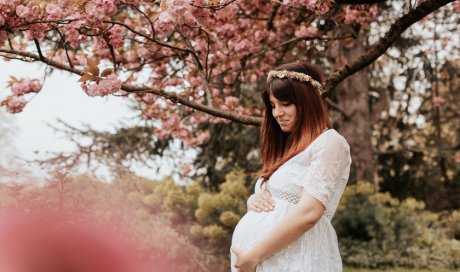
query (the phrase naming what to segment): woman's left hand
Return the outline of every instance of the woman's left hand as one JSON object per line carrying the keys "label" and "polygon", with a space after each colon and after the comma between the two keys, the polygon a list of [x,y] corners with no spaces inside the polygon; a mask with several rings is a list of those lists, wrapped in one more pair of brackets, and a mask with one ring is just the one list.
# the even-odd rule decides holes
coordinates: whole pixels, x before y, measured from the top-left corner
{"label": "woman's left hand", "polygon": [[258,261],[253,258],[246,252],[244,253],[240,250],[238,248],[232,247],[231,250],[236,256],[236,261],[235,268],[240,272],[255,272],[258,264]]}

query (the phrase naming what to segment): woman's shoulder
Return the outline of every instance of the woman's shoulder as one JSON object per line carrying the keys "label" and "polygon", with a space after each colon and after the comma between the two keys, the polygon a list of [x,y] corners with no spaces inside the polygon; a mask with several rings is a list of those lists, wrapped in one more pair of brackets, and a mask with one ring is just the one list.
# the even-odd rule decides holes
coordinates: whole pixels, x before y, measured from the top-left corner
{"label": "woman's shoulder", "polygon": [[323,133],[323,134],[319,136],[322,137],[321,143],[323,143],[318,146],[321,148],[335,149],[339,150],[341,149],[345,149],[349,151],[350,148],[348,143],[344,136],[342,136],[339,132],[332,128],[324,132]]}

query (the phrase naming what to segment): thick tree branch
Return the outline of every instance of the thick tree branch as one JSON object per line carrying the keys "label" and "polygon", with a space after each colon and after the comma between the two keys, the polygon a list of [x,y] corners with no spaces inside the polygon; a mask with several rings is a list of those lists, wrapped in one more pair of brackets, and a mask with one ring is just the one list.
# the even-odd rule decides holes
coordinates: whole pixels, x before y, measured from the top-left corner
{"label": "thick tree branch", "polygon": [[337,70],[326,80],[324,88],[326,93],[323,96],[329,96],[329,91],[335,87],[341,82],[349,76],[368,66],[382,55],[400,36],[406,29],[432,12],[449,3],[455,0],[428,0],[423,2],[418,6],[405,15],[398,19],[391,27],[384,37],[382,38],[368,49],[366,54],[363,55],[350,64],[344,66]]}
{"label": "thick tree branch", "polygon": [[[159,90],[144,86],[137,86],[122,84],[121,89],[127,92],[134,93],[153,93],[172,101],[189,107],[199,111],[207,113],[211,115],[244,124],[256,126],[260,125],[261,119],[260,117],[256,117],[238,114],[227,111],[220,110],[210,106],[208,106],[191,101],[186,97],[182,97],[175,93],[170,93],[163,90]],[[82,76],[84,72],[80,70],[52,60],[44,57],[42,58],[36,54],[3,48],[0,48],[0,52],[16,55],[32,59],[36,61],[40,61],[50,66]]]}

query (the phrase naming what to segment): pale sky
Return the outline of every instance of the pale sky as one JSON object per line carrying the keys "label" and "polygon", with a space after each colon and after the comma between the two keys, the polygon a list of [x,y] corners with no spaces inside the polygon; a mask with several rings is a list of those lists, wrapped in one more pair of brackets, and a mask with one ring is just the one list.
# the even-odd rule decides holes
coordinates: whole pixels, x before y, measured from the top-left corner
{"label": "pale sky", "polygon": [[[129,109],[127,99],[113,96],[107,97],[88,97],[81,89],[78,82],[79,77],[66,72],[56,70],[45,81],[42,91],[38,94],[28,103],[23,112],[14,115],[7,113],[2,115],[6,115],[16,129],[12,139],[10,155],[28,160],[46,157],[46,152],[61,151],[71,151],[74,145],[56,134],[47,124],[55,124],[58,117],[71,125],[76,126],[86,123],[99,130],[113,130],[120,121],[130,124],[134,124],[140,120],[133,111]],[[0,58],[0,100],[12,92],[6,85],[10,75],[17,77],[37,78],[42,81],[46,66],[36,63],[26,63],[14,60],[7,62]],[[46,173],[37,167],[27,166],[35,175],[43,175]],[[139,174],[145,176],[151,176],[148,169],[138,169]],[[1,107],[0,111],[6,113],[6,107]]]}

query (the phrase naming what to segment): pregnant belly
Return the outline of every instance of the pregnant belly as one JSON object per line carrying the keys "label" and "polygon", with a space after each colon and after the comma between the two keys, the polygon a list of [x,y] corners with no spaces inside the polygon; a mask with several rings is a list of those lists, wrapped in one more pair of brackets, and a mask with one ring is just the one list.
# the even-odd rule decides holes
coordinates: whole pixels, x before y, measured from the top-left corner
{"label": "pregnant belly", "polygon": [[278,218],[280,217],[275,207],[275,211],[265,212],[256,212],[250,211],[243,216],[235,228],[232,239],[232,245],[237,247],[243,250],[247,249],[251,247],[261,239],[267,235],[270,230],[274,227]]}

